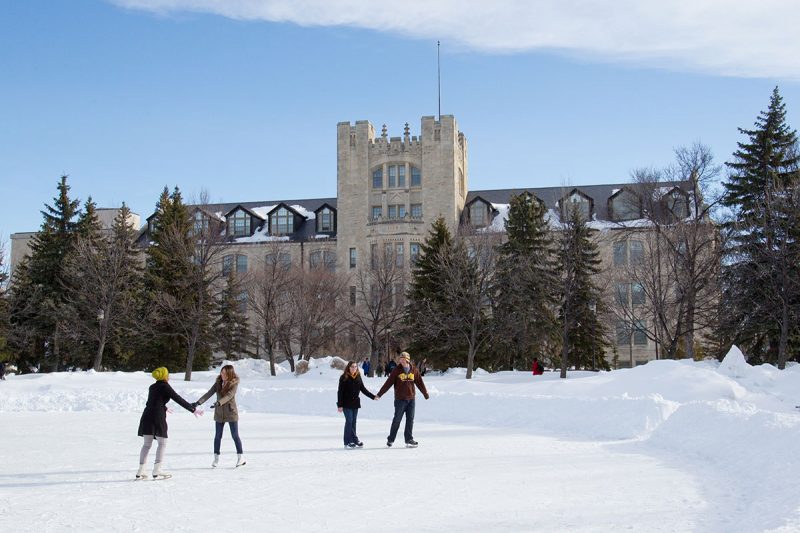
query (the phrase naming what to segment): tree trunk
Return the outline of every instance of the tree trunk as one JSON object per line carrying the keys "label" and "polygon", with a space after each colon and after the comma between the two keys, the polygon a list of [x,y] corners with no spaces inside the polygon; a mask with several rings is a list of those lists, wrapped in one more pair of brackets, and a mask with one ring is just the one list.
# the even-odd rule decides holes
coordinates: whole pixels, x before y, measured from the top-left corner
{"label": "tree trunk", "polygon": [[191,381],[193,362],[195,354],[196,346],[196,338],[194,335],[187,347],[187,362],[185,374],[185,381]]}
{"label": "tree trunk", "polygon": [[567,316],[564,316],[564,322],[562,332],[562,352],[561,363],[560,378],[564,380],[567,376],[567,372],[568,344],[568,323]]}
{"label": "tree trunk", "polygon": [[100,372],[104,349],[106,343],[106,339],[105,335],[102,335],[100,341],[97,352],[95,358],[93,368],[96,372]]}

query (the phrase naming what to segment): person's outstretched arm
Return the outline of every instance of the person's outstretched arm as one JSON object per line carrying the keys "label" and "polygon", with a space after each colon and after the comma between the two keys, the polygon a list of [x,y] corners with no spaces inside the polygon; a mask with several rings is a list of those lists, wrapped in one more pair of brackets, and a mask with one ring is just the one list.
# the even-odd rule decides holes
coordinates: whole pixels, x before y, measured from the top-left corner
{"label": "person's outstretched arm", "polygon": [[166,382],[169,398],[177,403],[187,410],[194,413],[197,407],[184,399]]}

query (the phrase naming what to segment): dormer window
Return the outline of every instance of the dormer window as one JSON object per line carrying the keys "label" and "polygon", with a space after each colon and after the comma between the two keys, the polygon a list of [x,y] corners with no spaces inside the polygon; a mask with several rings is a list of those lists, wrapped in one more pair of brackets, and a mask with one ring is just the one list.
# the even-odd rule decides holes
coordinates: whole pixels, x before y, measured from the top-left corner
{"label": "dormer window", "polygon": [[612,219],[616,221],[634,220],[641,218],[641,204],[639,198],[631,191],[623,189],[619,191],[610,198],[610,203]]}
{"label": "dormer window", "polygon": [[562,216],[568,218],[572,210],[576,210],[586,222],[587,221],[591,220],[592,210],[592,202],[590,198],[576,189],[564,200],[562,200]]}
{"label": "dormer window", "polygon": [[687,195],[679,189],[676,188],[665,195],[664,200],[668,211],[677,219],[681,219],[686,218],[689,214]]}
{"label": "dormer window", "polygon": [[271,235],[286,235],[294,232],[294,215],[291,211],[284,207],[281,207],[270,215],[270,219]]}
{"label": "dormer window", "polygon": [[481,201],[476,201],[470,205],[469,210],[470,223],[475,227],[482,227],[487,225],[488,221],[488,209],[486,204]]}
{"label": "dormer window", "polygon": [[203,212],[198,209],[195,212],[193,216],[193,230],[195,235],[202,235],[208,232],[209,226],[209,218]]}
{"label": "dormer window", "polygon": [[317,212],[317,232],[330,232],[334,231],[334,211],[326,206]]}
{"label": "dormer window", "polygon": [[238,210],[227,218],[228,226],[228,234],[235,237],[246,236],[250,235],[250,217],[244,210]]}

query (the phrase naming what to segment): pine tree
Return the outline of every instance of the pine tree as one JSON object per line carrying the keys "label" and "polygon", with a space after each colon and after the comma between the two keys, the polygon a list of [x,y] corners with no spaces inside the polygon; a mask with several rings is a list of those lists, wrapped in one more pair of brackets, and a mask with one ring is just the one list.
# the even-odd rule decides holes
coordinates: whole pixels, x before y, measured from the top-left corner
{"label": "pine tree", "polygon": [[498,282],[499,293],[494,312],[496,326],[494,343],[495,351],[507,359],[509,368],[530,368],[533,357],[538,357],[541,362],[551,358],[548,348],[556,344],[559,336],[555,310],[557,306],[558,277],[554,267],[556,259],[549,227],[544,218],[546,207],[530,194],[524,193],[511,198],[508,216],[505,226],[508,239],[500,248],[500,257],[498,263]]}
{"label": "pine tree", "polygon": [[32,342],[24,348],[31,351],[28,358],[32,365],[41,366],[47,359],[53,369],[58,370],[63,363],[61,351],[63,332],[61,320],[65,289],[63,271],[65,262],[72,250],[77,228],[75,219],[78,215],[79,200],[70,200],[66,176],[62,176],[58,185],[58,194],[54,199],[53,206],[47,205],[42,213],[44,217],[41,229],[32,239],[29,260],[21,265],[20,280],[24,289],[19,291],[18,296],[30,299],[15,301],[14,309],[21,314],[11,319],[19,324],[35,331],[35,335],[25,335]]}
{"label": "pine tree", "polygon": [[158,303],[167,297],[177,304],[189,304],[192,297],[189,293],[188,284],[192,271],[191,251],[193,248],[190,235],[192,227],[188,212],[176,187],[172,194],[165,186],[156,205],[156,212],[152,221],[153,232],[150,236],[151,245],[147,249],[145,276],[145,289],[147,296],[147,305],[151,311],[146,314],[152,332],[151,341],[135,359],[138,366],[144,369],[165,366],[171,369],[184,366],[187,356],[186,346],[177,335],[179,326],[174,315],[164,312]]}
{"label": "pine tree", "polygon": [[736,342],[756,356],[763,355],[784,369],[790,337],[799,334],[793,315],[797,312],[798,287],[800,283],[795,266],[798,259],[797,245],[792,235],[797,231],[792,225],[796,219],[794,192],[800,180],[800,160],[796,132],[787,126],[785,106],[776,86],[772,94],[768,110],[759,114],[754,129],[738,129],[748,137],[748,142],[740,142],[731,162],[727,163],[731,173],[725,185],[726,193],[723,203],[735,210],[736,220],[727,226],[734,232],[728,254],[730,259],[723,271],[724,295],[731,310],[726,327]]}
{"label": "pine tree", "polygon": [[244,290],[240,280],[236,278],[235,269],[231,268],[224,287],[212,313],[212,330],[214,334],[214,348],[224,353],[227,359],[232,360],[248,355],[248,349],[252,340],[248,323],[246,309],[247,301],[243,299]]}
{"label": "pine tree", "polygon": [[568,209],[560,238],[559,269],[562,278],[561,303],[559,317],[562,329],[561,377],[566,378],[567,367],[585,368],[596,367],[610,369],[603,355],[609,345],[602,323],[598,318],[607,312],[598,287],[594,284],[593,279],[599,271],[600,260],[597,246],[591,237],[594,230],[589,228],[586,221],[577,209]]}
{"label": "pine tree", "polygon": [[[447,343],[440,336],[430,337],[420,334],[426,330],[419,323],[426,314],[426,307],[443,308],[446,304],[442,295],[442,287],[445,281],[437,257],[453,248],[453,237],[442,216],[433,221],[425,241],[421,244],[419,257],[412,269],[405,312],[404,327],[400,335],[409,338],[409,350],[413,353],[424,354],[432,366],[445,368],[463,361],[462,350],[452,350],[445,347]],[[371,366],[375,368],[375,361]]]}

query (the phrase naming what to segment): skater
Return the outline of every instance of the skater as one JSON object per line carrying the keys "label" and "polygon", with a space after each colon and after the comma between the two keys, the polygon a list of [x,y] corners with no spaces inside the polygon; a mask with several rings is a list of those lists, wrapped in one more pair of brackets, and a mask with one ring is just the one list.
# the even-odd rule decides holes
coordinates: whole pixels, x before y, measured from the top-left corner
{"label": "skater", "polygon": [[406,419],[404,434],[404,439],[407,447],[416,447],[419,443],[413,439],[413,425],[415,409],[415,386],[421,391],[425,399],[429,399],[429,395],[417,368],[412,365],[408,352],[402,352],[399,359],[399,364],[389,375],[377,395],[378,400],[393,386],[395,399],[394,404],[395,410],[389,435],[387,439],[387,446],[391,447],[396,437],[400,423],[405,414]]}
{"label": "skater", "polygon": [[357,437],[356,430],[358,410],[361,407],[359,395],[360,391],[373,400],[377,400],[377,397],[370,392],[364,385],[358,370],[358,364],[354,361],[349,361],[342,375],[340,376],[337,397],[337,406],[339,413],[343,412],[345,416],[344,435],[344,446],[350,449],[363,447],[364,443]]}
{"label": "skater", "polygon": [[237,456],[236,467],[244,466],[246,463],[243,457],[243,450],[241,440],[238,433],[238,411],[235,397],[239,383],[239,379],[233,366],[229,364],[222,367],[219,375],[210,389],[195,404],[200,405],[216,393],[216,400],[211,406],[214,410],[215,431],[214,446],[214,456],[212,467],[218,467],[221,441],[225,422],[229,424],[230,432],[236,448]]}
{"label": "skater", "polygon": [[542,375],[544,371],[544,369],[536,356],[533,360],[532,367],[532,374],[535,375]]}
{"label": "skater", "polygon": [[362,364],[362,368],[363,370],[364,376],[368,376],[371,367],[370,363],[369,358],[365,358]]}
{"label": "skater", "polygon": [[140,452],[139,469],[136,475],[136,479],[146,479],[145,471],[147,458],[154,439],[158,442],[154,467],[152,474],[154,479],[165,479],[172,476],[161,471],[166,445],[168,427],[166,417],[166,403],[173,400],[184,408],[197,416],[202,415],[202,411],[198,411],[195,405],[191,404],[177,394],[169,384],[169,373],[167,367],[159,367],[153,371],[152,375],[156,382],[149,387],[147,402],[139,423],[138,435],[144,437],[144,442]]}

